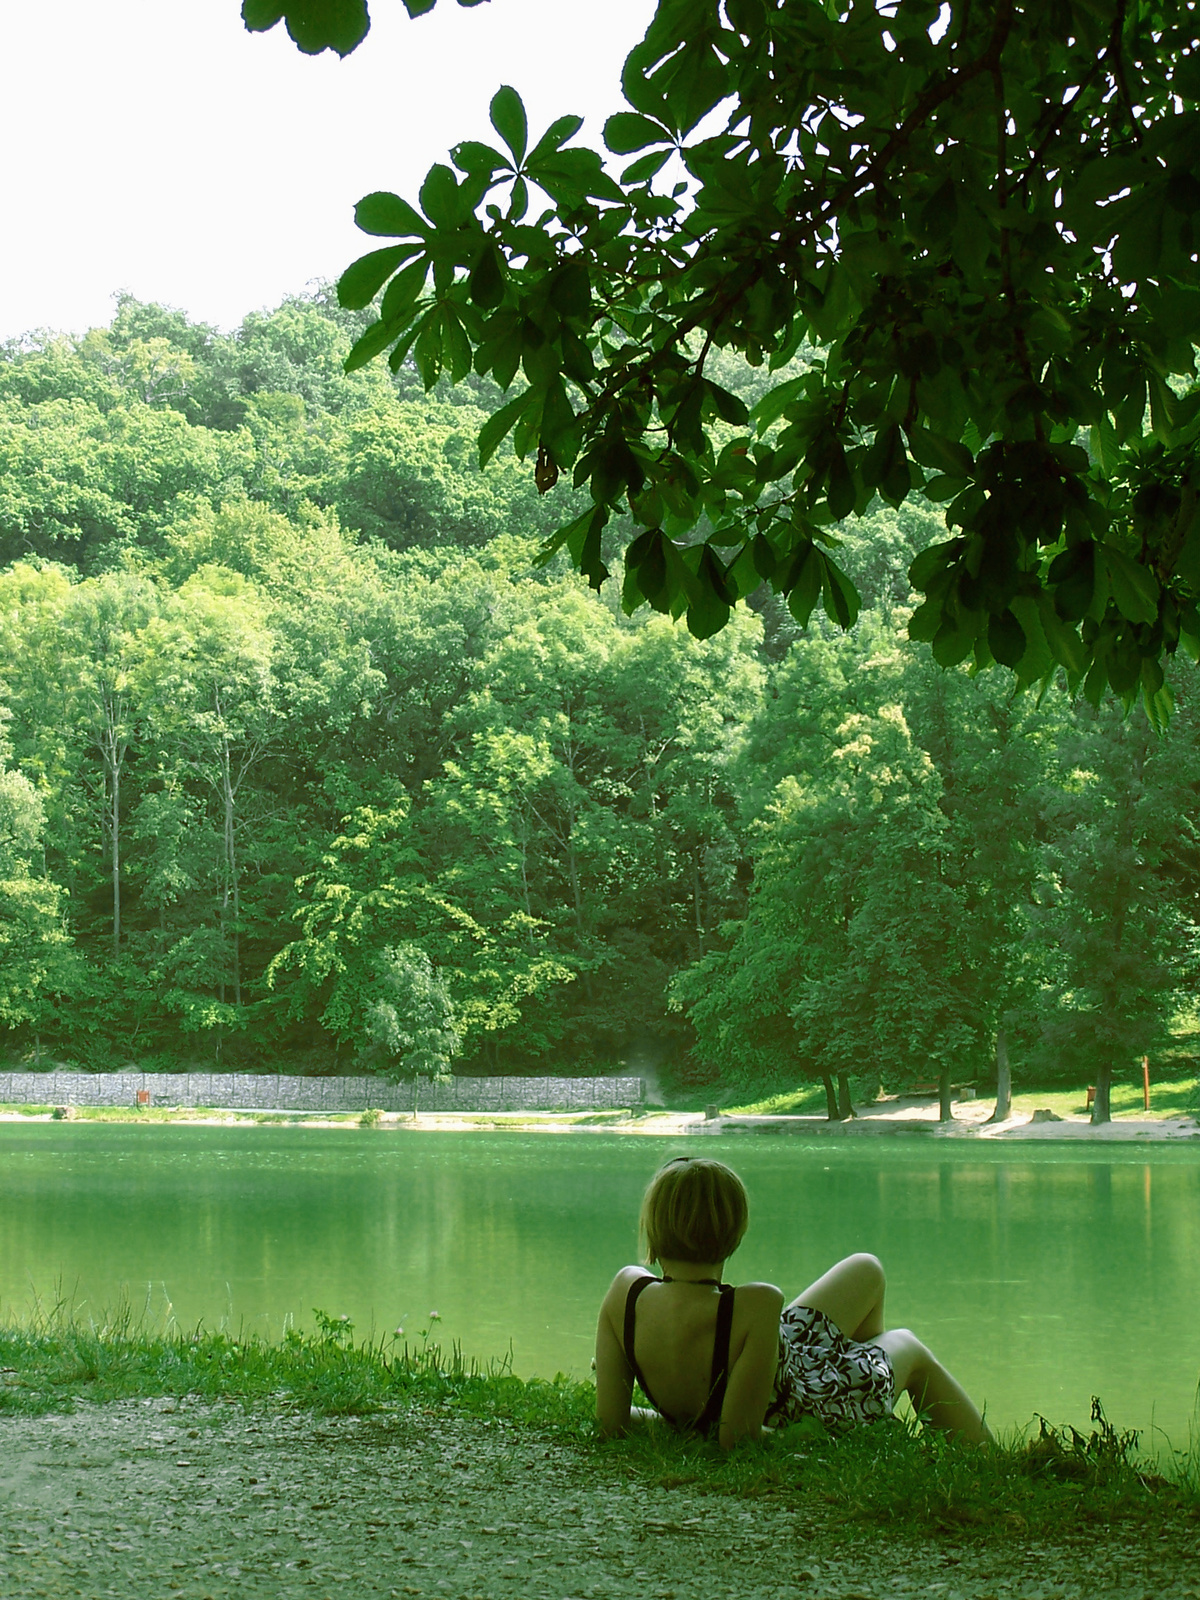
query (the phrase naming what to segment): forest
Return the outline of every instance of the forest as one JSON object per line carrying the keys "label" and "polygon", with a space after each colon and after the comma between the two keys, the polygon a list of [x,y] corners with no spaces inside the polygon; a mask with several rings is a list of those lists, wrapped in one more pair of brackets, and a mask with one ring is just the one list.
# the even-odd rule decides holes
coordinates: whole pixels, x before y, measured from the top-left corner
{"label": "forest", "polygon": [[[1063,683],[1019,693],[1008,673],[941,666],[909,638],[912,557],[938,535],[942,510],[922,499],[873,509],[838,530],[837,559],[864,599],[847,630],[815,612],[803,626],[765,583],[707,640],[665,615],[623,612],[620,520],[605,531],[611,578],[595,593],[546,542],[574,490],[539,497],[534,471],[505,448],[481,471],[474,441],[504,397],[488,377],[424,389],[414,369],[342,368],[368,320],[322,289],[248,318],[230,335],[124,295],[109,325],[75,338],[39,332],[0,349],[0,1019],[11,1061],[343,1071],[591,1072],[652,1063],[679,1085],[794,1083],[807,1076],[897,1088],[924,1079],[991,1082],[998,1059],[1021,1078],[1106,1083],[1190,1033],[1200,919],[1200,729],[1191,663],[1166,665],[1176,710],[1163,733],[1114,700],[1072,699]],[[730,352],[713,351],[723,386],[751,406],[767,380]]]}

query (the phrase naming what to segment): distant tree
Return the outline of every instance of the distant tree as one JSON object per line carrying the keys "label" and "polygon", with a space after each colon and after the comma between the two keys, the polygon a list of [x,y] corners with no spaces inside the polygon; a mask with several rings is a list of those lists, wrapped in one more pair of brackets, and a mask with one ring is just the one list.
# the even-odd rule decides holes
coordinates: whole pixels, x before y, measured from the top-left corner
{"label": "distant tree", "polygon": [[1187,899],[1172,893],[1171,862],[1178,849],[1181,816],[1190,814],[1200,790],[1200,766],[1194,741],[1180,737],[1158,744],[1144,724],[1125,724],[1110,706],[1095,713],[1083,707],[1057,752],[1062,769],[1052,837],[1047,844],[1041,909],[1035,923],[1043,982],[1041,1061],[1044,1070],[1094,1081],[1093,1122],[1109,1121],[1111,1084],[1143,1054],[1153,1054],[1165,1041],[1181,989],[1196,979],[1195,918]]}
{"label": "distant tree", "polygon": [[401,801],[381,812],[365,806],[343,820],[342,829],[321,854],[316,866],[298,881],[294,916],[300,935],[276,954],[267,971],[267,982],[282,989],[284,1009],[295,1018],[315,1016],[335,1039],[359,1051],[369,1042],[366,1023],[379,996],[379,950],[416,944],[429,954],[455,999],[455,1026],[461,1039],[475,1044],[520,1024],[524,1005],[546,989],[571,981],[575,974],[541,948],[540,926],[515,911],[485,923],[426,880],[407,801]]}
{"label": "distant tree", "polygon": [[462,1040],[447,985],[423,950],[413,942],[383,948],[377,961],[378,998],[369,1005],[366,1020],[366,1034],[384,1064],[381,1071],[390,1078],[441,1080],[449,1076],[453,1059],[461,1052]]}
{"label": "distant tree", "polygon": [[32,407],[14,399],[0,402],[0,560],[35,559],[65,561],[93,574],[120,564],[123,553],[161,553],[168,530],[203,504],[216,504],[253,471],[253,447],[249,434],[223,434],[192,426],[175,409],[131,399],[104,411],[84,400],[49,400]]}
{"label": "distant tree", "polygon": [[26,1030],[36,1036],[53,1019],[56,1003],[71,987],[73,967],[69,936],[65,927],[62,889],[45,874],[42,851],[45,820],[42,798],[26,777],[8,764],[12,753],[4,736],[4,720],[0,717],[0,1028]]}
{"label": "distant tree", "polygon": [[108,858],[111,893],[111,950],[114,961],[122,955],[122,895],[124,879],[123,830],[128,807],[122,790],[132,747],[144,731],[147,710],[154,693],[154,663],[147,651],[147,629],[158,608],[159,596],[153,584],[136,573],[121,571],[75,587],[67,596],[58,621],[57,712],[89,746],[97,761],[90,772],[82,768],[83,780],[92,797],[99,836]]}

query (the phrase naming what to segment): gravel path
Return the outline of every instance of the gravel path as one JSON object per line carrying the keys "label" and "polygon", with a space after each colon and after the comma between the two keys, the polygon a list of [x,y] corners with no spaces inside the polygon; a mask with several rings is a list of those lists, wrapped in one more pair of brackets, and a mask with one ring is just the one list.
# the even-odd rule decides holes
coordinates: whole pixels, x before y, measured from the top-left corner
{"label": "gravel path", "polygon": [[1184,1524],[1165,1537],[1130,1528],[1082,1535],[1053,1545],[995,1541],[979,1545],[901,1539],[872,1532],[848,1537],[817,1516],[768,1499],[750,1501],[626,1483],[617,1470],[599,1479],[567,1445],[510,1425],[411,1412],[364,1419],[332,1419],[155,1400],[82,1408],[70,1415],[0,1419],[0,1597],[80,1597],[86,1600],[210,1600],[294,1596],[309,1600],[355,1600],[372,1595],[492,1600],[856,1600],[1103,1600],[1200,1600],[1200,1523]]}

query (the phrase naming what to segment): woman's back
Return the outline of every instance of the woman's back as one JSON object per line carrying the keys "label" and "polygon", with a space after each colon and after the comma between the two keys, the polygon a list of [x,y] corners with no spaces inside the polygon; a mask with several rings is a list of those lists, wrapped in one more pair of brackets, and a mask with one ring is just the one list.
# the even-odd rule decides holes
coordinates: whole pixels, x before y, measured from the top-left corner
{"label": "woman's back", "polygon": [[[634,1368],[648,1390],[647,1398],[680,1428],[694,1425],[703,1417],[717,1388],[723,1394],[725,1378],[732,1360],[732,1327],[727,1323],[725,1341],[719,1337],[720,1310],[723,1296],[735,1296],[732,1288],[686,1281],[657,1281],[651,1276],[633,1277],[627,1290],[623,1344]],[[737,1310],[734,1302],[726,1309],[726,1319]]]}
{"label": "woman's back", "polygon": [[[669,1263],[668,1282],[659,1281],[640,1267],[629,1266],[618,1272],[602,1305],[597,1342],[597,1389],[601,1425],[609,1432],[621,1432],[628,1423],[634,1365],[628,1360],[626,1335],[630,1290],[636,1294],[629,1344],[652,1403],[678,1427],[693,1427],[703,1416],[714,1385],[713,1357],[722,1292],[716,1285],[690,1278],[688,1264]],[[728,1383],[720,1413],[722,1440],[757,1430],[769,1397],[775,1366],[782,1295],[771,1285],[749,1284],[724,1291],[731,1310],[727,1363]]]}

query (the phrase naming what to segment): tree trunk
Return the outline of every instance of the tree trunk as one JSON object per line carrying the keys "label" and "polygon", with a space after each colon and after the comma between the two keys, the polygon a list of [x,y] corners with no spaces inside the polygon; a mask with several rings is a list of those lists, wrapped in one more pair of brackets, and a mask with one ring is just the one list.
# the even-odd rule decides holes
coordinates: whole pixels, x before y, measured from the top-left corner
{"label": "tree trunk", "polygon": [[705,954],[705,946],[702,904],[702,889],[698,849],[693,855],[693,892],[694,914],[698,956],[702,959]]}
{"label": "tree trunk", "polygon": [[536,943],[534,935],[534,919],[532,908],[528,869],[528,834],[527,825],[523,825],[519,843],[521,877],[523,898],[526,915],[529,920],[527,927],[527,945],[531,954],[536,953]]}
{"label": "tree trunk", "polygon": [[119,958],[121,934],[121,878],[119,805],[120,801],[120,762],[116,759],[114,742],[114,750],[110,766],[112,802],[110,820],[113,917],[113,958]]}
{"label": "tree trunk", "polygon": [[236,855],[235,822],[235,797],[232,781],[228,741],[223,741],[224,826],[227,880],[227,902],[232,911],[232,975],[235,1007],[241,1007],[240,974],[240,888]]}
{"label": "tree trunk", "polygon": [[856,1117],[852,1102],[848,1078],[848,1074],[840,1071],[837,1075],[838,1101],[839,1116],[841,1120],[850,1120]]}
{"label": "tree trunk", "polygon": [[827,1118],[831,1121],[842,1120],[836,1089],[832,1075],[826,1074],[821,1074],[821,1079],[825,1090],[827,1102]]}
{"label": "tree trunk", "polygon": [[995,1048],[997,1089],[995,1110],[989,1121],[995,1123],[1003,1122],[1011,1116],[1012,1109],[1011,1092],[1011,1076],[1007,1048],[1007,1031],[1002,1027],[997,1030]]}
{"label": "tree trunk", "polygon": [[1094,1125],[1107,1124],[1111,1119],[1110,1093],[1112,1078],[1112,1066],[1110,1061],[1106,1061],[1099,1067],[1096,1078],[1094,1098],[1090,1123]]}
{"label": "tree trunk", "polygon": [[114,958],[119,958],[121,934],[120,780],[128,742],[121,732],[122,704],[108,688],[102,690],[98,705],[103,723],[96,737],[109,787],[109,805],[107,823],[110,833],[113,918],[112,945]]}
{"label": "tree trunk", "polygon": [[953,1120],[951,1085],[951,1068],[947,1065],[939,1075],[939,1120],[944,1123]]}
{"label": "tree trunk", "polygon": [[582,900],[577,858],[574,840],[573,815],[568,828],[567,866],[572,895],[576,925],[581,931],[583,922],[582,911]]}

